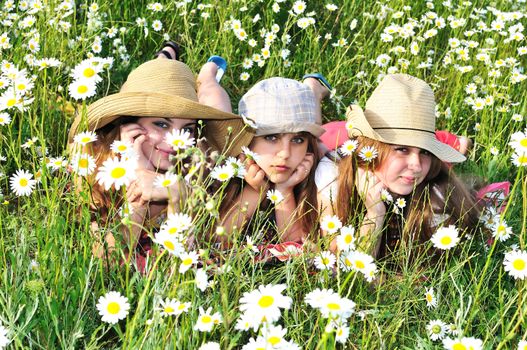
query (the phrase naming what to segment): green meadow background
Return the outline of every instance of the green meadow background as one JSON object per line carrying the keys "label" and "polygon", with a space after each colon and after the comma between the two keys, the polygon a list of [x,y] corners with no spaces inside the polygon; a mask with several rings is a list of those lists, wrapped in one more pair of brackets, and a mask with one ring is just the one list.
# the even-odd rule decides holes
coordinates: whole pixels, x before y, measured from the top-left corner
{"label": "green meadow background", "polygon": [[[223,349],[240,349],[254,333],[235,331],[240,296],[262,284],[287,284],[286,294],[294,300],[291,309],[284,312],[279,323],[288,330],[286,337],[306,349],[443,349],[441,343],[430,340],[425,325],[436,318],[456,325],[461,335],[483,339],[485,349],[516,349],[519,341],[527,337],[527,290],[525,280],[515,280],[503,270],[503,257],[513,244],[524,250],[527,209],[527,185],[524,168],[515,166],[511,160],[510,135],[525,128],[526,104],[526,82],[522,79],[527,59],[521,48],[527,45],[520,34],[527,23],[524,1],[307,1],[303,13],[293,12],[293,1],[162,1],[163,9],[155,12],[148,1],[104,1],[66,3],[44,0],[39,11],[31,14],[22,1],[0,3],[0,34],[5,34],[0,59],[26,71],[34,86],[26,92],[27,109],[4,108],[12,120],[0,126],[0,323],[9,331],[10,349],[63,349],[163,348],[196,349],[204,342],[217,341]],[[439,263],[429,267],[424,261],[409,262],[400,274],[378,265],[384,281],[369,284],[359,274],[315,272],[308,257],[270,266],[253,263],[249,251],[239,249],[227,258],[231,271],[210,276],[213,286],[202,292],[194,286],[194,273],[178,274],[179,262],[163,253],[150,274],[141,275],[128,266],[106,266],[92,255],[86,199],[70,191],[73,177],[65,171],[51,172],[44,164],[44,157],[66,156],[67,135],[76,109],[81,109],[98,98],[117,91],[129,72],[160,49],[165,35],[182,44],[182,60],[196,72],[212,53],[225,57],[230,65],[222,82],[236,106],[239,97],[260,79],[277,76],[300,79],[305,73],[322,72],[335,88],[332,99],[324,104],[324,120],[343,120],[346,106],[356,101],[362,106],[382,75],[391,72],[409,73],[425,80],[433,86],[438,104],[437,127],[470,137],[475,143],[466,163],[454,167],[470,183],[512,182],[512,192],[504,218],[514,228],[511,239],[489,245],[480,236],[464,242],[454,254],[445,254]],[[334,335],[324,333],[327,320],[302,301],[305,295],[316,288],[332,288],[357,303],[357,310],[366,311],[366,316],[353,315],[350,319],[350,337],[344,345],[335,342]],[[113,68],[104,71],[94,97],[76,101],[68,92],[72,68],[90,55],[113,58]],[[112,289],[128,297],[131,307],[128,317],[113,327],[101,321],[95,306],[99,297]],[[9,178],[18,168],[41,174],[41,181],[29,196],[17,197],[9,186]],[[161,318],[156,308],[168,296],[193,303],[189,312],[177,317]],[[193,330],[201,306],[221,313],[224,321],[208,334]],[[59,59],[61,67],[41,69],[32,62],[46,57]],[[436,308],[428,308],[423,297],[427,288],[433,287],[439,302]],[[238,20],[247,37],[243,41],[231,24]],[[473,82],[477,91],[470,95],[465,88]],[[390,35],[394,26],[406,29]],[[22,147],[31,138],[34,144]],[[249,65],[246,59],[257,59]]]}

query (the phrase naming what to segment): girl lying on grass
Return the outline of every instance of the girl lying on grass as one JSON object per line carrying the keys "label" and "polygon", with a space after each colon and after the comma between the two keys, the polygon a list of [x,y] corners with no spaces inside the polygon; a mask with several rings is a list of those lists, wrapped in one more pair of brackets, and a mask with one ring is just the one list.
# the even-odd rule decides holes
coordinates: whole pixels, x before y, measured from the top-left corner
{"label": "girl lying on grass", "polygon": [[257,214],[271,211],[271,220],[267,220],[271,226],[264,238],[265,241],[302,243],[310,233],[315,231],[318,218],[316,188],[314,181],[314,173],[319,157],[317,139],[325,130],[316,122],[320,115],[320,105],[316,95],[308,85],[289,79],[275,77],[261,81],[251,88],[239,101],[239,115],[254,121],[255,135],[245,156],[246,172],[244,179],[234,179],[228,186],[220,210],[221,221],[226,234],[216,237],[226,247],[232,243],[234,232],[250,223],[249,227],[254,228]]}
{"label": "girl lying on grass", "polygon": [[[98,256],[107,256],[108,252],[113,251],[117,240],[130,251],[141,250],[141,245],[148,243],[147,232],[155,226],[155,222],[162,214],[179,210],[179,206],[185,199],[189,187],[184,180],[178,180],[168,187],[156,186],[156,177],[165,173],[173,165],[170,158],[177,153],[167,138],[167,132],[173,132],[180,139],[206,137],[206,144],[201,143],[199,147],[233,155],[241,153],[241,147],[248,144],[252,136],[246,129],[240,117],[199,103],[196,90],[195,77],[185,64],[176,60],[161,57],[141,65],[131,72],[119,93],[104,97],[90,105],[85,116],[80,114],[76,118],[70,131],[70,141],[83,139],[77,135],[82,128],[96,132],[93,143],[76,142],[71,144],[72,153],[80,154],[75,171],[80,174],[81,168],[86,168],[86,184],[79,183],[81,191],[89,191],[92,215],[92,231],[95,237],[94,254]],[[135,159],[135,176],[126,189],[126,195],[121,191],[109,191],[106,180],[100,171],[93,172],[95,165],[99,171],[111,158],[117,162],[131,158]],[[119,208],[124,205],[130,210],[130,225],[120,225],[120,233],[116,236],[110,229],[124,216],[119,213]],[[216,79],[203,71],[198,80]],[[208,95],[208,102],[223,101],[212,95]],[[169,58],[170,52],[170,44],[162,53]],[[198,126],[198,120],[205,120],[202,128]],[[123,175],[111,172],[117,177]]]}
{"label": "girl lying on grass", "polygon": [[[412,76],[397,74],[386,76],[369,98],[364,111],[357,105],[350,106],[347,112],[350,139],[341,149],[347,154],[338,164],[327,162],[317,170],[317,184],[320,190],[319,199],[325,214],[334,215],[346,223],[359,228],[359,245],[379,259],[412,246],[421,248],[423,243],[427,242],[438,228],[454,225],[462,232],[475,229],[478,225],[479,211],[473,199],[465,187],[450,170],[446,163],[462,162],[466,158],[451,147],[439,142],[435,136],[435,103],[433,91],[425,82]],[[455,233],[445,231],[447,238],[440,239],[437,245],[443,248],[451,247],[456,240]],[[336,250],[336,242],[332,241],[332,249]]]}

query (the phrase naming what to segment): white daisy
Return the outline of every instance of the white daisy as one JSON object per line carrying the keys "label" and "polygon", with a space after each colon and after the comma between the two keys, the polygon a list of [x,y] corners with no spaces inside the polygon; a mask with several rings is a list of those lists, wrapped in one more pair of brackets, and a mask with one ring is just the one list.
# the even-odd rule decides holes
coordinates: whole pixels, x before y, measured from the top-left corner
{"label": "white daisy", "polygon": [[471,350],[483,350],[483,342],[479,339],[471,337],[464,337],[460,339],[453,339],[447,338],[443,339],[443,345],[446,350],[464,350],[462,349]]}
{"label": "white daisy", "polygon": [[71,83],[68,88],[70,96],[77,100],[84,100],[95,95],[96,91],[96,85],[94,81],[88,80],[83,79],[81,80],[77,80]]}
{"label": "white daisy", "polygon": [[104,186],[105,190],[109,190],[113,185],[117,191],[122,186],[128,186],[132,180],[134,180],[136,176],[135,170],[137,163],[133,161],[123,161],[113,157],[106,160],[99,169],[95,179],[99,182],[98,183]]}
{"label": "white daisy", "polygon": [[426,289],[425,295],[425,299],[427,303],[427,307],[431,308],[435,308],[437,305],[437,301],[433,287],[429,287],[431,288]]}
{"label": "white daisy", "polygon": [[5,112],[1,112],[3,113],[0,113],[0,125],[7,125],[11,122],[11,118],[9,114]]}
{"label": "white daisy", "polygon": [[91,155],[84,153],[77,153],[72,160],[71,163],[72,170],[79,176],[86,176],[92,174],[96,167],[95,159]]}
{"label": "white daisy", "polygon": [[228,157],[226,160],[226,164],[228,164],[234,169],[235,175],[235,176],[240,178],[242,179],[245,177],[246,173],[246,169],[243,163],[238,159],[234,157]]}
{"label": "white daisy", "polygon": [[127,317],[130,306],[126,297],[122,296],[119,292],[111,291],[100,297],[96,306],[99,312],[102,317],[102,321],[107,323],[114,324],[118,322],[118,321]]}
{"label": "white daisy", "polygon": [[116,140],[110,145],[110,149],[115,153],[120,154],[127,154],[131,151],[133,151],[133,146],[131,142],[124,141],[120,140]]}
{"label": "white daisy", "polygon": [[161,230],[167,231],[168,234],[178,234],[183,232],[187,230],[191,227],[192,223],[192,217],[185,213],[169,213],[166,222],[161,226]]}
{"label": "white daisy", "polygon": [[280,191],[276,190],[268,190],[266,195],[269,200],[274,204],[278,204],[285,199],[284,198],[284,197]]}
{"label": "white daisy", "polygon": [[505,253],[505,257],[503,262],[505,271],[507,271],[510,275],[516,279],[524,280],[527,275],[527,251],[521,250],[514,250],[509,252]]}
{"label": "white daisy", "polygon": [[369,162],[376,158],[378,154],[377,150],[374,147],[370,146],[366,146],[361,149],[359,153],[359,157],[363,160],[367,162]]}
{"label": "white daisy", "polygon": [[181,264],[179,268],[179,273],[183,274],[187,271],[194,265],[198,264],[199,254],[194,251],[190,251],[192,252],[184,252],[179,255],[179,257],[181,260]]}
{"label": "white daisy", "polygon": [[251,315],[255,318],[255,322],[274,322],[278,320],[281,314],[280,309],[289,309],[292,302],[291,298],[281,294],[286,288],[285,284],[274,285],[268,284],[270,285],[260,285],[257,289],[250,292],[245,292],[240,299],[240,311]]}
{"label": "white daisy", "polygon": [[55,171],[60,169],[66,167],[68,163],[66,159],[63,157],[52,157],[46,165],[49,169],[50,167],[52,171]]}
{"label": "white daisy", "polygon": [[97,135],[95,132],[91,131],[85,131],[87,132],[82,132],[74,136],[74,143],[78,144],[79,145],[85,145],[89,143],[93,142],[97,140]]}
{"label": "white daisy", "polygon": [[9,330],[0,324],[0,349],[2,349],[8,345],[9,345],[10,341],[10,340],[8,337]]}
{"label": "white daisy", "polygon": [[220,166],[216,166],[212,171],[210,175],[212,178],[220,181],[223,182],[230,180],[234,175],[235,172],[232,166],[228,164]]}
{"label": "white daisy", "polygon": [[201,347],[197,350],[219,350],[221,349],[219,344],[216,342],[207,342],[200,346]]}
{"label": "white daisy", "polygon": [[355,229],[352,227],[348,226],[344,226],[340,229],[340,233],[337,237],[337,246],[339,251],[345,251],[354,250],[355,248]]}
{"label": "white daisy", "polygon": [[157,175],[153,183],[155,187],[162,188],[166,188],[171,186],[178,182],[177,181],[179,177],[177,174],[167,172],[167,173],[159,175]]}
{"label": "white daisy", "polygon": [[386,203],[390,203],[393,202],[393,197],[387,189],[381,189],[381,200]]}
{"label": "white daisy", "polygon": [[172,131],[167,133],[165,137],[165,141],[172,146],[174,150],[183,150],[189,147],[195,146],[195,139],[191,135],[189,131],[181,130],[177,129],[173,129]]}
{"label": "white daisy", "polygon": [[523,340],[520,340],[518,344],[518,350],[527,350],[527,341]]}
{"label": "white daisy", "polygon": [[431,240],[434,246],[439,249],[447,250],[452,248],[456,246],[460,239],[458,229],[454,225],[450,225],[447,227],[441,227],[432,235]]}
{"label": "white daisy", "polygon": [[266,326],[262,329],[262,335],[266,341],[267,344],[271,349],[284,348],[286,342],[285,336],[288,330],[280,325],[276,326],[270,325]]}
{"label": "white daisy", "polygon": [[243,152],[249,160],[250,159],[251,159],[255,161],[255,162],[259,160],[260,158],[260,156],[255,152],[251,151],[248,147],[242,146],[242,148],[241,148]]}
{"label": "white daisy", "polygon": [[516,152],[512,155],[511,159],[514,165],[515,165],[518,167],[523,166],[527,166],[527,151],[522,151],[522,153],[521,154]]}
{"label": "white daisy", "polygon": [[376,270],[375,262],[373,257],[365,253],[353,250],[343,253],[340,258],[340,266],[344,271],[348,271],[352,270],[360,272],[366,275],[366,271]]}
{"label": "white daisy", "polygon": [[163,246],[165,250],[166,250],[172,255],[178,257],[184,252],[184,248],[182,243],[180,242],[179,235],[172,235],[163,230],[156,233],[153,242],[154,242]]}
{"label": "white daisy", "polygon": [[505,220],[501,219],[495,223],[492,233],[493,237],[494,237],[503,242],[504,241],[511,237],[512,231],[512,227],[508,226]]}
{"label": "white daisy", "polygon": [[205,312],[201,306],[199,309],[199,313],[198,319],[195,324],[194,329],[202,332],[208,332],[212,331],[213,326],[222,322],[221,315],[217,312],[212,315],[212,309],[210,306]]}
{"label": "white daisy", "polygon": [[336,258],[334,254],[328,251],[323,251],[316,258],[315,256],[314,263],[316,268],[320,270],[329,270],[333,268],[335,264]]}
{"label": "white daisy", "polygon": [[175,299],[171,299],[167,298],[166,300],[161,300],[160,305],[157,309],[163,317],[168,316],[177,315],[177,311],[179,302]]}
{"label": "white daisy", "polygon": [[339,150],[343,155],[348,156],[355,152],[358,146],[358,140],[354,139],[352,140],[347,140],[339,149]]}
{"label": "white daisy", "polygon": [[333,216],[327,215],[322,219],[320,226],[321,224],[321,229],[331,234],[335,233],[336,232],[342,227],[342,223],[336,215]]}
{"label": "white daisy", "polygon": [[33,174],[25,170],[18,169],[10,178],[10,187],[13,192],[18,196],[29,196],[32,192],[37,182],[33,178]]}
{"label": "white daisy", "polygon": [[441,340],[446,336],[448,329],[448,327],[443,321],[439,320],[431,320],[426,327],[428,331],[429,336],[432,341]]}
{"label": "white daisy", "polygon": [[196,287],[202,291],[203,293],[206,289],[210,284],[208,280],[208,276],[206,272],[203,268],[200,268],[195,270],[195,279]]}
{"label": "white daisy", "polygon": [[103,67],[100,65],[95,65],[92,60],[88,59],[84,60],[75,67],[72,72],[72,76],[75,80],[79,80],[90,81],[94,83],[99,83],[102,79],[98,74],[101,72]]}

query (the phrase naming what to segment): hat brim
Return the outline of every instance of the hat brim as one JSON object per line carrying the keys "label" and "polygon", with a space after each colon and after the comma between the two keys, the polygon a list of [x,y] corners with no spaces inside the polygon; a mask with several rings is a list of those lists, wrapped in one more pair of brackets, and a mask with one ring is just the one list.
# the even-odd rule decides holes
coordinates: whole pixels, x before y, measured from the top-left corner
{"label": "hat brim", "polygon": [[318,138],[326,131],[322,126],[314,123],[300,123],[289,123],[281,125],[258,125],[257,129],[255,130],[256,136],[262,136],[274,134],[287,133],[292,133],[307,132],[313,135]]}
{"label": "hat brim", "polygon": [[79,132],[81,128],[94,131],[103,127],[123,116],[172,118],[205,120],[207,125],[204,130],[206,139],[212,147],[229,155],[238,155],[241,151],[241,147],[249,144],[254,136],[252,129],[245,125],[241,117],[232,113],[224,112],[209,106],[204,105],[192,100],[181,97],[161,93],[131,92],[120,92],[100,99],[88,106],[86,113],[78,113],[70,129],[69,138],[71,143],[74,136]]}
{"label": "hat brim", "polygon": [[417,147],[428,151],[444,162],[457,163],[465,161],[466,157],[451,147],[437,140],[434,132],[414,129],[398,129],[390,128],[375,130],[371,127],[367,120],[365,113],[359,105],[352,105],[348,107],[347,118],[351,125],[348,133],[350,137],[364,136],[373,139],[389,144],[403,145],[408,146]]}

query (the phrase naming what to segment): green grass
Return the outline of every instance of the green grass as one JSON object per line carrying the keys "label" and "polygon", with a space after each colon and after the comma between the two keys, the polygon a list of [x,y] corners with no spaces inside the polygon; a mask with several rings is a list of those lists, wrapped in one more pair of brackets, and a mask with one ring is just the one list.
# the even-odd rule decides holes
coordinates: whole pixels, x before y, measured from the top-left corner
{"label": "green grass", "polygon": [[[468,61],[462,62],[452,53],[453,63],[446,66],[442,62],[450,50],[448,38],[472,40],[489,49],[490,60],[517,58],[517,69],[525,69],[526,56],[519,56],[517,50],[525,41],[505,43],[507,37],[492,31],[481,31],[468,38],[463,34],[481,21],[489,25],[497,17],[490,12],[471,18],[475,11],[491,5],[504,12],[525,8],[515,1],[456,3],[451,9],[437,1],[435,10],[427,9],[425,2],[381,1],[337,1],[338,11],[326,10],[324,2],[309,2],[306,11],[297,17],[288,13],[293,1],[280,2],[280,12],[272,12],[273,1],[221,1],[201,10],[195,0],[180,8],[168,1],[163,12],[147,11],[147,2],[126,0],[121,2],[98,2],[97,26],[89,25],[87,6],[76,4],[72,14],[62,19],[71,23],[69,31],[61,32],[48,22],[57,18],[58,1],[45,1],[45,9],[35,14],[36,22],[32,29],[20,29],[18,24],[27,15],[21,10],[12,10],[21,17],[0,30],[8,34],[12,48],[0,49],[1,58],[36,76],[30,96],[34,98],[27,111],[7,110],[13,121],[0,127],[0,155],[7,158],[0,163],[0,186],[4,203],[0,205],[0,323],[9,330],[10,348],[63,349],[163,348],[196,349],[205,341],[218,341],[223,349],[240,349],[254,333],[235,330],[240,296],[264,284],[287,284],[286,294],[293,299],[292,308],[282,313],[279,323],[288,330],[286,337],[307,349],[441,349],[442,345],[429,339],[425,326],[434,319],[456,324],[463,334],[484,340],[484,349],[516,349],[519,340],[526,338],[527,289],[525,281],[515,280],[503,270],[503,255],[514,242],[525,251],[527,193],[525,172],[510,162],[511,149],[508,144],[511,133],[525,129],[525,120],[512,121],[513,114],[527,115],[526,82],[511,83],[511,67],[500,68],[501,77],[489,78],[490,67],[474,58],[479,49],[471,49]],[[304,73],[321,71],[336,89],[336,98],[324,106],[324,120],[343,120],[346,106],[356,100],[363,106],[379,78],[392,64],[400,71],[421,77],[433,86],[439,108],[438,127],[471,137],[476,144],[466,163],[455,168],[462,174],[479,176],[486,183],[509,180],[514,184],[505,219],[513,225],[514,235],[506,242],[498,242],[489,248],[479,236],[463,244],[455,254],[446,254],[437,265],[418,260],[399,275],[379,264],[383,283],[367,283],[359,274],[316,272],[308,258],[270,266],[252,263],[252,256],[242,248],[228,256],[229,273],[211,275],[214,286],[201,293],[194,285],[194,273],[178,274],[179,262],[165,254],[157,254],[151,261],[157,267],[145,276],[126,266],[106,266],[92,255],[88,220],[86,200],[72,192],[72,175],[43,169],[42,181],[29,197],[16,197],[9,187],[9,177],[19,168],[35,173],[42,167],[38,147],[46,147],[49,156],[66,155],[67,134],[73,118],[72,110],[84,104],[71,98],[67,91],[72,79],[68,71],[89,55],[95,36],[102,37],[102,51],[97,56],[114,58],[114,65],[97,86],[97,95],[87,100],[86,105],[104,95],[117,91],[131,69],[151,58],[160,47],[165,32],[183,46],[183,59],[195,73],[211,54],[223,55],[230,65],[222,83],[231,96],[234,106],[243,93],[258,80],[276,75],[299,79]],[[349,319],[350,336],[346,345],[335,344],[334,335],[323,332],[328,321],[304,302],[304,296],[316,288],[332,288],[357,303],[357,310],[373,310],[362,319],[356,314]],[[395,36],[393,42],[381,42],[380,35],[389,24],[403,25],[411,17],[418,21],[429,10],[446,19],[450,15],[466,19],[464,27],[440,29],[435,37],[420,42],[417,56],[408,51],[416,36],[405,39]],[[114,290],[128,297],[131,307],[127,319],[112,327],[102,322],[96,308],[98,297]],[[276,23],[280,28],[264,66],[243,69],[242,62],[264,47],[259,31]],[[53,57],[61,61],[63,66],[40,71],[26,62],[28,40],[38,32],[41,46],[34,58]],[[224,321],[209,334],[193,331],[200,306],[221,312]],[[161,318],[155,307],[168,296],[193,303],[188,313],[176,317]],[[494,96],[494,105],[475,111],[466,102],[465,85],[479,80],[478,96]],[[254,48],[236,38],[225,22],[232,17],[240,20],[249,37],[258,41]],[[438,308],[427,309],[424,294],[427,287],[435,287],[438,299]],[[314,10],[316,23],[303,30],[297,26],[296,20]],[[381,54],[389,54],[393,60],[387,67],[379,67],[373,62]],[[117,53],[113,44],[117,37],[126,49],[127,58]],[[127,29],[110,39],[103,36],[112,27]],[[146,18],[149,34],[135,24],[138,17]],[[290,49],[288,68],[280,56],[281,49]],[[153,32],[151,25],[158,18],[163,24],[162,32]],[[414,29],[417,36],[434,27],[432,23]],[[472,72],[460,73],[453,65],[473,66]],[[27,150],[20,147],[31,137],[39,139]],[[399,45],[408,50],[398,56],[389,49]],[[341,37],[348,41],[344,47],[331,46]],[[417,68],[428,57],[432,60],[430,68]],[[517,23],[527,24],[525,18],[505,23],[507,28]],[[242,82],[238,76],[247,70],[250,79]],[[204,217],[196,231],[211,224]],[[491,155],[490,146],[498,147],[499,155]],[[408,68],[401,68],[400,58],[408,60]],[[0,9],[0,20],[7,20],[7,12]],[[291,37],[288,43],[280,40],[286,32]],[[29,267],[32,259],[39,263],[37,269]],[[358,25],[351,31],[350,24],[355,18]],[[393,15],[403,10],[402,18]],[[449,118],[443,113],[450,108]]]}

